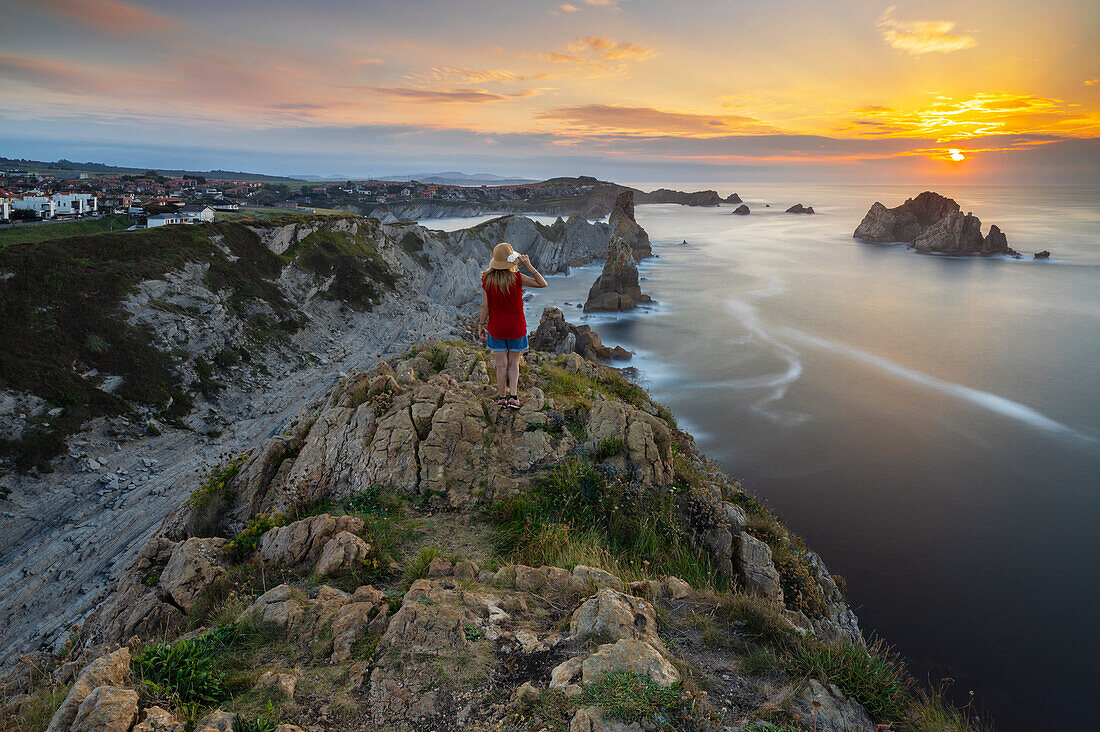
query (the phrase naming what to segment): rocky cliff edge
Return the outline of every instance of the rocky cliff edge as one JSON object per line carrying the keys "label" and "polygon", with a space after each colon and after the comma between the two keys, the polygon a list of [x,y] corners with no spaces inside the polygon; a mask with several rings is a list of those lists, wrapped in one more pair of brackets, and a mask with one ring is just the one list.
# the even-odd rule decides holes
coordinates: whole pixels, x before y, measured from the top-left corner
{"label": "rocky cliff edge", "polygon": [[12,715],[53,689],[51,730],[228,730],[507,729],[650,730],[671,725],[681,729],[759,729],[759,719],[828,730],[873,730],[875,722],[897,720],[901,707],[869,708],[867,690],[818,676],[813,661],[837,652],[883,664],[864,644],[854,615],[822,561],[698,450],[668,412],[617,371],[571,355],[531,352],[523,369],[521,410],[496,408],[487,351],[455,342],[419,347],[342,381],[322,411],[303,415],[291,429],[211,471],[146,544],[111,596],[73,636],[60,660],[31,653],[4,681]]}

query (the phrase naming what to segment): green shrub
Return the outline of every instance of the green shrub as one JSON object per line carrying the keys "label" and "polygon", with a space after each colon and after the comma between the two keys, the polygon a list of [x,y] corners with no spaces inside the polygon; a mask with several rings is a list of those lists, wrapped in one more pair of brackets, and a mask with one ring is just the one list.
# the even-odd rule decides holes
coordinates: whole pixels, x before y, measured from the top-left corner
{"label": "green shrub", "polygon": [[754,646],[748,654],[741,658],[739,665],[739,670],[744,674],[751,676],[755,676],[763,674],[776,669],[780,666],[779,660],[771,650],[763,646]]}
{"label": "green shrub", "polygon": [[285,514],[263,513],[247,521],[246,526],[235,538],[226,544],[225,548],[232,560],[238,562],[244,561],[253,555],[258,548],[262,535],[272,528],[286,525],[289,521]]}
{"label": "green shrub", "polygon": [[141,649],[131,660],[131,670],[153,695],[186,704],[196,704],[202,706],[217,704],[229,697],[224,678],[215,663],[215,655],[236,636],[236,626],[227,625],[191,638],[187,638],[173,643],[158,643]]}
{"label": "green shrub", "polygon": [[212,468],[203,479],[198,488],[193,491],[187,501],[191,509],[189,528],[192,534],[198,536],[208,536],[214,531],[224,510],[235,500],[236,494],[229,486],[231,479],[237,475],[250,456],[243,452],[223,465]]}
{"label": "green shrub", "polygon": [[247,717],[240,714],[235,715],[233,725],[233,732],[275,732],[280,723],[275,713],[273,704],[269,700],[267,708],[264,714],[252,717]]}
{"label": "green shrub", "polygon": [[647,677],[628,670],[612,670],[605,672],[592,683],[586,685],[580,699],[581,704],[592,704],[598,706],[611,717],[626,722],[654,721],[659,727],[671,726],[680,702],[679,684],[675,683],[668,687],[662,687]]}
{"label": "green shrub", "polygon": [[672,574],[696,586],[724,586],[725,580],[717,577],[710,559],[690,545],[676,511],[675,496],[655,493],[644,487],[619,478],[610,481],[587,460],[572,457],[557,465],[547,473],[532,480],[530,490],[504,498],[488,506],[488,514],[494,525],[494,548],[499,554],[537,566],[542,563],[571,567],[576,563],[602,562],[594,565],[633,579]]}
{"label": "green shrub", "polygon": [[601,461],[619,454],[625,448],[625,441],[620,437],[606,438],[600,441],[593,457],[598,461]]}
{"label": "green shrub", "polygon": [[434,344],[421,354],[428,362],[434,372],[439,373],[445,368],[448,356],[446,349],[441,344]]}
{"label": "green shrub", "polygon": [[784,662],[789,672],[831,683],[864,706],[874,720],[884,723],[904,722],[912,683],[899,663],[891,658],[883,643],[877,642],[866,648],[851,644],[826,644],[811,638],[789,648]]}

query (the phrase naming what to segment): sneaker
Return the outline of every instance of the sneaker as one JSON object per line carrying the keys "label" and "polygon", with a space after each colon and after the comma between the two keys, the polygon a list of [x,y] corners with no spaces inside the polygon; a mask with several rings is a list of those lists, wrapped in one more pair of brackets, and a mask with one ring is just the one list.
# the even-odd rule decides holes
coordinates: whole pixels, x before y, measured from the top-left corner
{"label": "sneaker", "polygon": [[507,399],[507,406],[513,409],[519,409],[524,405],[518,400],[518,396],[509,396]]}
{"label": "sneaker", "polygon": [[508,406],[508,399],[505,397],[501,397],[496,401],[498,407],[502,409]]}

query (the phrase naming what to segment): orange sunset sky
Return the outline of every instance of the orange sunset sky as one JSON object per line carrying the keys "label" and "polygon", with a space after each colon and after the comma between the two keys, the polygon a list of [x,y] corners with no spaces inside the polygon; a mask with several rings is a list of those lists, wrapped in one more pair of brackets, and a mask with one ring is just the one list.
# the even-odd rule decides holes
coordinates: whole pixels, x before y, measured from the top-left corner
{"label": "orange sunset sky", "polygon": [[804,180],[851,181],[1096,182],[1100,151],[1100,4],[1089,0],[906,2],[773,2],[614,0],[491,2],[487,0],[263,2],[125,2],[121,0],[0,0],[0,155],[51,160],[62,158],[128,165],[351,177],[449,170],[541,177],[580,173],[631,181]]}

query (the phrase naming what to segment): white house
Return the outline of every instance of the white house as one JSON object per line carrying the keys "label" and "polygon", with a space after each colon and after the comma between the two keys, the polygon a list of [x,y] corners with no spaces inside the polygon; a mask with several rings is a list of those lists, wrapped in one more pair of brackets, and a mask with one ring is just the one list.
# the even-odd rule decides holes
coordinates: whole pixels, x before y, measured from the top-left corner
{"label": "white house", "polygon": [[193,204],[183,206],[179,211],[177,215],[181,217],[192,219],[189,223],[206,222],[214,222],[214,209],[207,205],[197,205]]}
{"label": "white house", "polygon": [[238,203],[234,201],[226,199],[218,199],[211,204],[216,211],[237,211],[240,207]]}
{"label": "white house", "polygon": [[70,215],[80,216],[98,211],[98,199],[90,193],[74,193],[70,194],[58,193],[51,197],[55,205],[55,216]]}
{"label": "white house", "polygon": [[162,213],[147,218],[147,228],[152,228],[166,225],[187,224],[193,224],[197,222],[197,219],[184,216],[179,213]]}
{"label": "white house", "polygon": [[0,197],[0,220],[6,221],[11,219],[11,201],[6,197]]}
{"label": "white house", "polygon": [[50,196],[26,194],[13,197],[12,202],[12,210],[30,210],[35,212],[39,218],[50,219],[54,217],[56,210],[56,205]]}

